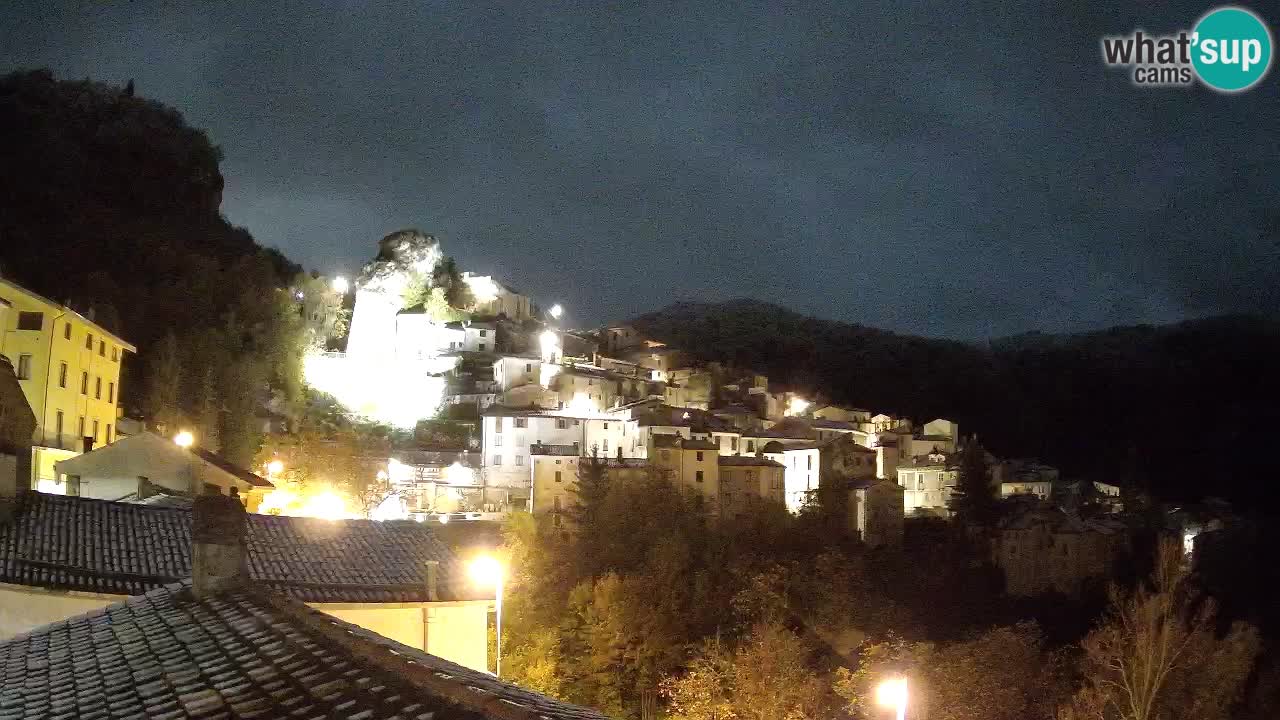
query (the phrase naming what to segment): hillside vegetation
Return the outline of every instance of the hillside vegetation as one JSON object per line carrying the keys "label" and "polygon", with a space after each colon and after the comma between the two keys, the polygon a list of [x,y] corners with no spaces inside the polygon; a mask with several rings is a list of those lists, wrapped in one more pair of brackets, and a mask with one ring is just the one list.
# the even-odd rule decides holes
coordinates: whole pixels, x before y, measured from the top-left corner
{"label": "hillside vegetation", "polygon": [[1269,434],[1280,425],[1280,379],[1274,369],[1280,346],[1280,326],[1272,319],[1247,316],[1218,317],[1164,326],[1119,327],[1080,335],[1029,334],[978,345],[903,335],[868,327],[804,316],[778,306],[745,299],[718,303],[681,303],[631,320],[640,331],[695,353],[700,359],[759,369],[775,381],[823,395],[831,401],[925,420],[943,416],[957,420],[965,433],[978,433],[989,449],[1006,456],[1037,456],[1070,474],[1142,485],[1169,497],[1193,499],[1214,495],[1242,502],[1280,499],[1280,494],[1259,463],[1274,443]]}
{"label": "hillside vegetation", "polygon": [[260,248],[246,230],[230,225],[219,213],[223,180],[218,168],[220,153],[203,132],[187,125],[178,111],[134,95],[133,90],[86,81],[58,81],[46,70],[0,76],[0,274],[89,315],[139,348],[140,358],[127,358],[121,397],[127,412],[197,427],[202,444],[248,463],[262,432],[257,409],[274,394],[277,407],[286,409],[300,402],[300,320],[285,288],[299,270],[276,251]]}

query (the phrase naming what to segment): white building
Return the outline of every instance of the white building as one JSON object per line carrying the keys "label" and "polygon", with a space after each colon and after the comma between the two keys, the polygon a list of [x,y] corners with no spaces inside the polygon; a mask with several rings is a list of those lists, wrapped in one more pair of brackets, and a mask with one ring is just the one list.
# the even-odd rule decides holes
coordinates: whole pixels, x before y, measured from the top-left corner
{"label": "white building", "polygon": [[905,463],[900,463],[897,468],[898,483],[904,490],[904,509],[907,515],[922,514],[948,516],[950,499],[958,478],[958,469],[951,455],[939,451],[925,455],[916,457]]}
{"label": "white building", "polygon": [[812,491],[818,490],[820,485],[822,443],[814,441],[793,443],[784,445],[781,441],[774,440],[765,444],[761,450],[764,457],[774,460],[784,466],[784,482],[786,507],[793,513],[799,512]]}

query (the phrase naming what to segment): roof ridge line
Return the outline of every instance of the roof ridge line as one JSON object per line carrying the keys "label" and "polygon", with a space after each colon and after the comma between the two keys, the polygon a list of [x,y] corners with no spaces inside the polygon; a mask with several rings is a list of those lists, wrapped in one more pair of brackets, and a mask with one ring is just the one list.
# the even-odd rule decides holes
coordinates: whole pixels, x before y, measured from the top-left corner
{"label": "roof ridge line", "polygon": [[[461,679],[444,679],[444,672],[416,662],[411,654],[397,652],[393,646],[400,644],[384,637],[382,642],[376,642],[368,638],[362,629],[286,596],[264,591],[247,583],[237,588],[279,612],[287,614],[321,639],[333,643],[382,671],[394,674],[410,685],[448,700],[467,710],[491,714],[495,720],[544,720],[545,714],[509,699],[500,697],[485,689]],[[416,653],[420,651],[403,646]]]}

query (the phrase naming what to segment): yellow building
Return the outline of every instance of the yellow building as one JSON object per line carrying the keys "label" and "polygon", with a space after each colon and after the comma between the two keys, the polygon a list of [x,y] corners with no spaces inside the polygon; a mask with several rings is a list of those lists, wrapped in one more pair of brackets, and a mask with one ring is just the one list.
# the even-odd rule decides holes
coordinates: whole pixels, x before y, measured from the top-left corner
{"label": "yellow building", "polygon": [[136,352],[136,348],[76,311],[0,278],[0,351],[13,365],[25,395],[38,420],[33,439],[33,483],[56,483],[55,462],[75,456],[84,450],[86,438],[92,438],[94,446],[106,444],[115,440],[119,405],[121,363],[125,352]]}
{"label": "yellow building", "polygon": [[718,446],[709,441],[688,439],[675,435],[660,435],[652,436],[649,457],[651,465],[667,475],[672,484],[687,494],[700,495],[709,513],[718,514],[720,493],[719,458]]}

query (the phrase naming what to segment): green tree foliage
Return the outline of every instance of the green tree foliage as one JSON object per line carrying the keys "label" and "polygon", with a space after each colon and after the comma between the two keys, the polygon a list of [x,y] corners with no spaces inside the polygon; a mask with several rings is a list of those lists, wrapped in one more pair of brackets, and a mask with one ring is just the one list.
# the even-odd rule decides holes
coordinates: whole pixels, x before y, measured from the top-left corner
{"label": "green tree foliage", "polygon": [[442,289],[444,298],[448,306],[458,311],[468,311],[474,308],[476,300],[468,284],[463,278],[454,259],[446,256],[436,267],[433,273],[433,284]]}
{"label": "green tree foliage", "polygon": [[1235,705],[1240,699],[1261,647],[1256,628],[1244,622],[1235,622],[1221,635],[1216,631],[1214,603],[1202,597],[1191,581],[1179,543],[1170,539],[1161,545],[1156,567],[1148,584],[1128,593],[1113,588],[1109,615],[1080,643],[1085,657],[1083,666],[1084,684],[1063,716],[1067,720],[1230,719]]}
{"label": "green tree foliage", "polygon": [[999,507],[995,489],[992,485],[991,473],[987,460],[987,454],[984,448],[975,442],[969,442],[959,453],[959,465],[957,475],[957,484],[951,500],[951,508],[960,522],[967,524],[985,526],[992,524],[997,518]]}
{"label": "green tree foliage", "polygon": [[855,716],[869,719],[883,716],[884,711],[875,705],[875,687],[886,678],[907,677],[909,692],[909,715],[948,720],[1051,720],[1065,688],[1062,662],[1044,649],[1038,628],[1031,623],[998,627],[963,640],[948,643],[910,642],[897,638],[864,647],[857,670],[837,669],[834,691],[846,701],[846,709]]}
{"label": "green tree foliage", "polygon": [[780,624],[762,623],[753,627],[733,652],[726,651],[718,639],[708,641],[683,674],[667,678],[662,684],[662,693],[669,700],[671,717],[677,720],[805,720],[829,717],[830,689],[822,677],[815,673],[810,660],[811,651],[799,636]]}
{"label": "green tree foliage", "polygon": [[266,435],[252,462],[253,466],[260,470],[273,459],[281,460],[285,469],[276,480],[277,486],[289,489],[301,496],[330,491],[345,495],[352,506],[366,514],[389,494],[389,485],[377,475],[384,468],[395,439],[394,431],[387,426],[351,420],[337,403],[327,396],[313,395],[295,432]]}
{"label": "green tree foliage", "polygon": [[[13,73],[0,79],[0,131],[10,152],[0,153],[0,264],[6,276],[48,297],[66,300],[139,348],[139,358],[126,355],[120,398],[125,411],[168,423],[197,425],[231,460],[247,465],[259,443],[264,408],[286,418],[295,415],[302,400],[300,364],[305,338],[298,305],[286,287],[298,270],[277,252],[259,247],[244,229],[232,227],[218,214],[223,181],[218,169],[220,152],[201,131],[188,126],[174,110],[111,86],[89,82],[59,82],[47,71]],[[220,418],[215,429],[210,425],[215,407]]]}

